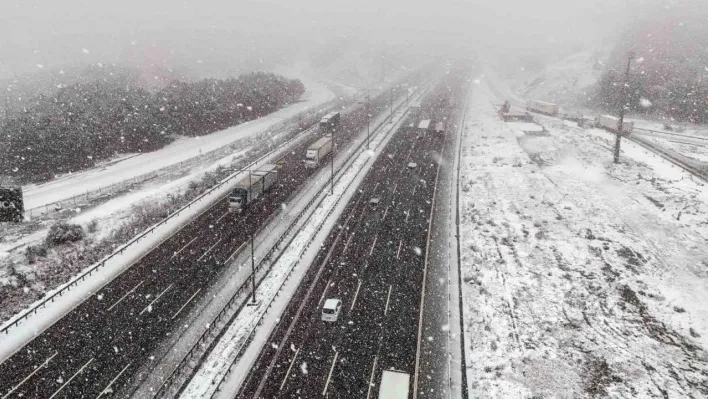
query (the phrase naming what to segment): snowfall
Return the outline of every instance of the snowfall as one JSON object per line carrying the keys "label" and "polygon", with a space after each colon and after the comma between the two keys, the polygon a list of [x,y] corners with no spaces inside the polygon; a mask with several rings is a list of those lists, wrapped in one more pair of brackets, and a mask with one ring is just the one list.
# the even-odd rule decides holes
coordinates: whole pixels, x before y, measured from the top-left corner
{"label": "snowfall", "polygon": [[708,187],[681,169],[624,139],[619,165],[612,162],[613,135],[598,129],[580,129],[574,124],[551,118],[537,118],[537,126],[502,122],[491,105],[504,99],[496,98],[484,77],[473,85],[463,141],[460,178],[460,209],[465,348],[470,397],[544,397],[567,398],[590,397],[655,398],[708,396],[708,359],[704,350],[708,343],[708,192]]}

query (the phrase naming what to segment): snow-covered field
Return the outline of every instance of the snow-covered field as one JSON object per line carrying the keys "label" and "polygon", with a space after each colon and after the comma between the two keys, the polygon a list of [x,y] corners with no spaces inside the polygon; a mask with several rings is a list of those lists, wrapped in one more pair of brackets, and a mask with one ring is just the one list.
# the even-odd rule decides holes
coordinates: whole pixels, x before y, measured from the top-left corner
{"label": "snow-covered field", "polygon": [[687,173],[632,143],[624,141],[621,164],[613,165],[610,144],[613,136],[596,129],[586,131],[560,121],[544,119],[545,132],[512,128],[498,119],[489,101],[497,101],[484,81],[474,86],[463,140],[460,201],[465,337],[470,397],[548,397],[567,398],[590,397],[708,397],[708,359],[704,350],[708,343],[708,218],[708,187],[689,177]]}

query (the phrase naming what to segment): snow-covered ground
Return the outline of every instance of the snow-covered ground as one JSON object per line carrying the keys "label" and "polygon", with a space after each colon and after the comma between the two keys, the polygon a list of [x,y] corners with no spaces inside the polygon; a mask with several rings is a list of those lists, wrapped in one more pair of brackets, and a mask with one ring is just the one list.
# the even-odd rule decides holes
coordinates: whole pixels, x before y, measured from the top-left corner
{"label": "snow-covered ground", "polygon": [[548,397],[567,398],[590,397],[708,397],[708,359],[704,350],[708,343],[708,219],[708,187],[673,165],[630,142],[624,141],[621,164],[613,165],[610,143],[614,136],[598,129],[584,130],[554,119],[542,119],[546,132],[512,128],[497,117],[489,101],[498,102],[484,80],[473,86],[462,152],[460,215],[466,350],[470,397]]}
{"label": "snow-covered ground", "polygon": [[23,187],[25,204],[25,209],[30,209],[95,190],[163,168],[192,158],[227,145],[235,141],[263,131],[276,124],[301,112],[324,103],[334,97],[334,93],[321,83],[288,69],[288,76],[299,78],[306,87],[306,92],[300,101],[264,117],[204,136],[191,138],[183,137],[159,150],[130,157],[124,157],[118,161],[96,168],[63,176],[43,184]]}

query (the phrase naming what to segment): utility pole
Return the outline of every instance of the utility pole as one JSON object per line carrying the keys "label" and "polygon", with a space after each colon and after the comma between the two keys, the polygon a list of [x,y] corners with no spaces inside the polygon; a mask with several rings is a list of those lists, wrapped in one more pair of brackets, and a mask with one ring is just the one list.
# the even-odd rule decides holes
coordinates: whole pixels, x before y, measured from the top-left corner
{"label": "utility pole", "polygon": [[626,103],[627,105],[627,90],[629,83],[629,77],[631,62],[635,56],[635,52],[628,52],[628,58],[625,77],[625,80],[622,86],[621,104],[619,114],[619,118],[616,135],[616,139],[614,151],[614,162],[615,164],[619,163],[621,137],[623,129],[623,125]]}
{"label": "utility pole", "polygon": [[252,279],[251,277],[252,285],[252,303],[254,304],[256,303],[255,284],[256,275],[255,268],[254,247],[254,237],[252,233],[250,237],[251,245],[251,255],[252,275]]}
{"label": "utility pole", "polygon": [[335,147],[335,128],[331,128],[332,139],[332,143],[331,170],[331,182],[330,195],[333,195],[334,175],[334,167]]}
{"label": "utility pole", "polygon": [[367,112],[367,149],[371,148],[370,147],[370,97],[370,93],[368,89],[367,90],[367,108],[366,106]]}
{"label": "utility pole", "polygon": [[390,90],[390,120],[392,123],[393,111],[393,92],[394,88],[392,87]]}

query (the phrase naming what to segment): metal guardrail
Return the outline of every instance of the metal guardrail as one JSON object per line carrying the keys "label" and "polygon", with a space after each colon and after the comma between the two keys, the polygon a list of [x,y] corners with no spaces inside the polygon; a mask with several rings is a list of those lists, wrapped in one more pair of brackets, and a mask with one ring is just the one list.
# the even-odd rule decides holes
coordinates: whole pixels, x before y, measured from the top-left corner
{"label": "metal guardrail", "polygon": [[[193,358],[195,354],[209,337],[214,334],[216,329],[221,330],[220,322],[226,313],[230,310],[241,295],[250,288],[250,279],[246,279],[233,295],[222,310],[207,327],[200,337],[155,393],[154,398],[164,397],[174,381],[184,373],[186,367]],[[268,273],[277,262],[283,253],[279,253],[271,262],[271,259],[282,243],[288,236],[306,213],[316,203],[318,207],[327,196],[322,197],[318,194],[309,201],[293,220],[286,230],[281,235],[273,246],[258,263],[255,268],[256,274],[268,263],[269,267],[258,283],[259,285],[266,278]],[[236,355],[236,360],[240,357],[255,333],[257,327],[261,325],[264,318],[278,294],[266,305],[266,311],[261,315]],[[350,164],[366,143],[364,139],[349,155],[344,164]],[[226,377],[231,371],[236,362],[232,362],[224,376],[220,380],[217,388],[212,397],[218,392]],[[339,175],[335,178],[335,184],[340,181],[346,170],[349,166],[338,171]],[[277,292],[282,289],[282,285],[289,279],[295,268],[291,268]],[[310,246],[310,242],[299,252],[298,261],[302,259],[303,254]],[[324,219],[322,223],[330,216],[341,199],[340,197]],[[376,133],[389,119],[385,119],[372,130]],[[238,308],[236,314],[246,305],[247,298]],[[286,248],[297,236],[293,235],[288,242]],[[396,113],[406,103],[402,103],[395,109]],[[320,190],[327,190],[327,184]]]}
{"label": "metal guardrail", "polygon": [[209,195],[234,179],[242,172],[251,168],[257,163],[270,156],[301,137],[313,128],[310,128],[278,145],[276,148],[261,156],[242,169],[233,173],[185,205],[162,220],[151,226],[135,237],[98,262],[84,270],[43,299],[22,312],[0,329],[0,333],[8,334],[10,329],[17,326],[25,319],[36,313],[40,309],[45,307],[48,302],[54,302],[55,298],[60,297],[65,293],[104,266],[110,260],[115,256],[122,255],[125,250],[131,246],[139,242],[148,235],[153,233],[155,229],[166,223],[170,220],[180,215],[180,213],[191,207]]}

